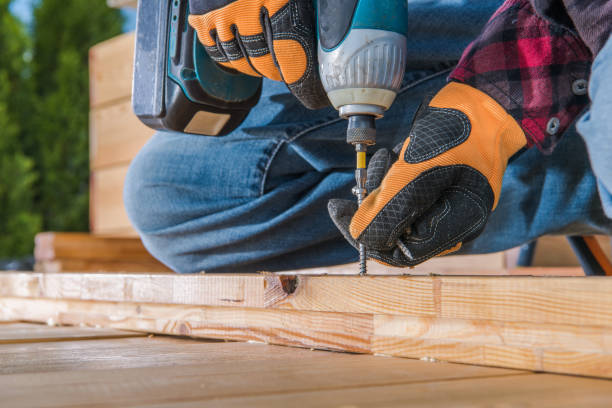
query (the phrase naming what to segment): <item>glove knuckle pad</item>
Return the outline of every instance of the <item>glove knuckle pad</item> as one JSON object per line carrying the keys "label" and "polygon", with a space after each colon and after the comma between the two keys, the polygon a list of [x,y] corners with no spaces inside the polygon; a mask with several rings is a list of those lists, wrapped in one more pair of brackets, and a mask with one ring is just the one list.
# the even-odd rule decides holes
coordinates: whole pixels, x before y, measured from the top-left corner
{"label": "glove knuckle pad", "polygon": [[404,160],[408,163],[419,163],[433,158],[466,141],[471,131],[471,125],[469,119],[465,113],[455,109],[428,107],[426,111],[415,123],[410,133],[410,141],[404,155]]}
{"label": "glove knuckle pad", "polygon": [[401,238],[403,243],[409,248],[414,257],[410,262],[411,266],[420,263],[453,247],[460,243],[467,242],[477,237],[482,231],[488,219],[494,199],[493,192],[484,176],[478,172],[468,167],[463,167],[459,176],[461,181],[457,184],[445,190],[439,201],[414,223],[410,235],[406,235]]}
{"label": "glove knuckle pad", "polygon": [[438,167],[424,172],[413,181],[400,190],[378,213],[359,238],[367,246],[380,249],[388,249],[394,246],[397,239],[404,231],[399,229],[410,225],[417,215],[428,209],[438,198],[440,194],[448,185],[449,175],[455,171],[449,167]]}
{"label": "glove knuckle pad", "polygon": [[475,238],[482,230],[490,212],[494,201],[493,192],[485,176],[468,166],[459,165],[432,168],[425,172],[403,188],[376,216],[357,240],[368,247],[382,251],[388,251],[395,247],[398,239],[402,239],[415,255],[414,261],[406,264],[411,265],[419,263],[459,243]]}

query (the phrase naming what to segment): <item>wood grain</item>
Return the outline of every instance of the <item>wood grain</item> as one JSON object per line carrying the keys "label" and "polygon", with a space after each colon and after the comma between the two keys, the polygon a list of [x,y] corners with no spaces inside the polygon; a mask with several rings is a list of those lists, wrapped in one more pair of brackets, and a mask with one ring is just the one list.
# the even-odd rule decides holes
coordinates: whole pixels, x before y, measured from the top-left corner
{"label": "wood grain", "polygon": [[201,398],[169,404],[135,405],[137,407],[153,407],[194,408],[198,407],[213,408],[219,407],[228,408],[238,407],[267,408],[295,406],[295,403],[304,408],[335,407],[354,407],[365,408],[374,407],[397,408],[412,407],[449,408],[517,407],[524,408],[573,408],[577,407],[608,408],[612,399],[612,387],[610,381],[542,374],[478,379],[465,379],[457,380],[332,390],[323,390],[315,392],[295,392],[229,397],[216,400]]}
{"label": "wood grain", "polygon": [[[565,236],[544,236],[538,238],[532,261],[532,266],[560,267],[581,266],[575,254]],[[596,236],[597,241],[609,258],[612,254],[611,249],[611,242],[609,236]]]}
{"label": "wood grain", "polygon": [[610,325],[612,321],[612,280],[607,277],[587,278],[491,278],[477,279],[448,277],[441,279],[439,298],[440,302],[440,317],[513,321],[557,323],[583,325]]}
{"label": "wood grain", "polygon": [[90,163],[92,171],[112,166],[128,164],[156,131],[143,124],[133,112],[130,98],[125,98],[110,105],[106,105],[93,109],[90,113]]}
{"label": "wood grain", "polygon": [[[368,275],[372,276],[385,275],[404,275],[417,276],[442,275],[447,276],[452,275],[461,276],[467,274],[477,276],[557,276],[573,276],[580,277],[584,276],[583,269],[576,267],[524,267],[520,268],[501,266],[508,254],[502,252],[493,254],[479,255],[464,255],[437,257],[430,260],[413,268],[395,268],[372,262],[368,263]],[[284,275],[355,275],[359,269],[359,263],[351,263],[351,264],[283,271],[277,273]]]}
{"label": "wood grain", "polygon": [[202,307],[178,305],[148,304],[17,298],[0,298],[0,319],[10,320],[53,321],[60,324],[85,325],[165,334],[259,342],[329,350],[346,351],[433,360],[605,377],[612,378],[612,341],[612,328],[514,323],[436,318],[416,318],[397,316],[228,307]]}
{"label": "wood grain", "polygon": [[537,323],[612,326],[612,279],[605,277],[564,277],[560,278],[514,277],[483,277],[343,276],[287,276],[268,274],[204,274],[186,275],[164,274],[104,274],[88,273],[44,274],[2,273],[0,277],[0,296],[35,296],[64,299],[183,304],[207,306],[225,306],[291,309],[295,310],[400,315],[419,317],[436,317]]}
{"label": "wood grain", "polygon": [[121,331],[112,329],[100,329],[85,327],[57,327],[39,324],[23,323],[13,323],[9,324],[0,325],[0,344],[42,342],[53,342],[75,340],[132,337],[140,337],[146,335],[142,333]]}
{"label": "wood grain", "polygon": [[44,232],[36,235],[35,240],[35,250],[34,252],[36,261],[64,259],[87,260],[114,261],[119,260],[127,262],[147,262],[153,259],[144,246],[139,238],[108,238],[96,236],[86,233],[48,232]]}
{"label": "wood grain", "polygon": [[[323,391],[349,391],[359,388],[470,378],[488,378],[496,376],[530,375],[508,370],[446,364],[432,364],[406,359],[392,359],[369,356],[311,351],[294,352],[287,348],[263,345],[227,343],[202,343],[198,345],[148,346],[149,340],[144,338],[140,344],[129,338],[122,349],[117,343],[111,348],[102,346],[100,352],[107,352],[108,359],[116,360],[123,356],[134,363],[134,367],[122,366],[119,362],[95,361],[95,345],[101,342],[90,342],[90,350],[76,349],[72,356],[69,349],[60,354],[46,353],[41,360],[48,363],[47,372],[28,373],[28,369],[20,370],[17,359],[10,359],[16,373],[0,376],[3,405],[14,407],[57,407],[88,406],[93,401],[100,406],[144,406],[155,403],[166,406],[187,401],[218,401],[226,398],[302,392],[315,393]],[[156,366],[150,363],[155,360],[155,350],[162,352],[161,363]],[[82,368],[77,366],[79,351],[84,353]],[[176,364],[170,364],[169,357],[174,353],[178,353]],[[133,361],[141,355],[145,363]],[[302,405],[297,400],[288,406]],[[62,369],[54,369],[55,360]],[[66,361],[60,361],[61,356],[66,356]],[[146,357],[143,351],[151,351]],[[186,349],[183,356],[182,346]],[[23,362],[26,367],[31,363]]]}
{"label": "wood grain", "polygon": [[474,344],[484,344],[500,346],[528,347],[538,349],[552,349],[561,350],[565,349],[578,350],[585,352],[608,353],[612,354],[612,328],[599,326],[548,324],[520,322],[439,318],[418,318],[406,316],[376,315],[373,321],[373,335],[380,336],[417,339],[431,341],[450,341]]}
{"label": "wood grain", "polygon": [[164,265],[153,259],[147,262],[123,261],[107,261],[89,260],[65,259],[64,260],[44,261],[37,261],[34,268],[36,272],[48,273],[71,272],[79,271],[111,273],[115,272],[126,273],[149,273],[153,272],[160,273],[171,273],[171,270]]}
{"label": "wood grain", "polygon": [[99,169],[92,173],[90,179],[90,229],[94,234],[109,235],[117,235],[133,237],[139,236],[132,227],[123,204],[123,187],[128,168],[128,165],[120,165],[113,167]]}
{"label": "wood grain", "polygon": [[169,272],[171,270],[151,256],[145,248],[139,238],[112,238],[83,233],[67,233],[46,232],[37,234],[35,241],[35,250],[36,270],[40,272],[72,272],[76,271],[101,272]]}
{"label": "wood grain", "polygon": [[248,275],[98,274],[70,274],[2,273],[0,279],[0,320],[56,321],[63,324],[88,325],[166,334],[260,342],[314,348],[379,354],[594,376],[612,377],[612,281],[608,278],[444,277],[381,276],[377,277]]}
{"label": "wood grain", "polygon": [[134,32],[123,34],[100,43],[90,48],[89,55],[90,101],[91,108],[97,107],[123,99],[130,97],[132,90],[132,81],[134,46],[135,37]]}
{"label": "wood grain", "polygon": [[[180,339],[163,336],[137,337],[118,339],[92,339],[85,341],[65,341],[59,342],[3,344],[0,348],[0,375],[45,372],[55,372],[79,370],[116,370],[126,368],[163,367],[217,364],[238,364],[243,361],[254,361],[263,362],[277,360],[281,362],[291,360],[325,360],[329,363],[346,360],[345,355],[340,353],[328,353],[306,349],[283,347],[276,347],[260,344],[237,342],[227,342]],[[509,372],[505,370],[478,370],[473,373],[489,374],[493,375]]]}
{"label": "wood grain", "polygon": [[243,308],[203,307],[188,307],[176,305],[144,304],[106,302],[66,301],[43,299],[9,298],[0,298],[0,320],[24,320],[40,322],[52,321],[59,324],[82,325],[141,331],[152,333],[258,342],[322,349],[366,353],[370,352],[370,342],[372,330],[372,315],[271,310]]}

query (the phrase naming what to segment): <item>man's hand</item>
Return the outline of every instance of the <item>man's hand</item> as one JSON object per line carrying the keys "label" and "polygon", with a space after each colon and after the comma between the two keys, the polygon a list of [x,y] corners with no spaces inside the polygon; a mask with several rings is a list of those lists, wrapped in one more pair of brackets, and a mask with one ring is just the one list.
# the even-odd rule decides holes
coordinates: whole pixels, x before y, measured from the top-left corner
{"label": "man's hand", "polygon": [[190,10],[189,23],[196,31],[199,39],[212,59],[221,65],[252,76],[263,76],[271,79],[285,82],[290,90],[307,108],[315,109],[327,106],[329,103],[318,74],[316,33],[314,8],[311,0],[190,0]]}
{"label": "man's hand", "polygon": [[369,257],[391,266],[413,266],[433,257],[458,250],[462,244],[475,238],[481,233],[489,216],[497,204],[508,159],[526,145],[526,137],[516,121],[494,100],[483,92],[464,84],[453,82],[448,84],[425,106],[420,109],[412,128],[399,153],[399,157],[385,149],[379,150],[373,157],[368,168],[368,196],[359,209],[354,201],[331,200],[328,207],[332,219],[351,245],[365,244]]}

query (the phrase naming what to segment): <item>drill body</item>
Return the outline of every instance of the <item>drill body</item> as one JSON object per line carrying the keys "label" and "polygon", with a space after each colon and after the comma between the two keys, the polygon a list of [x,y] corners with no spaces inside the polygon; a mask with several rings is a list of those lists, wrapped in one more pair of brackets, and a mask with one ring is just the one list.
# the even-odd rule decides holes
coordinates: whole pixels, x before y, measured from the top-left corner
{"label": "drill body", "polygon": [[[353,190],[360,205],[366,195],[366,148],[376,143],[375,120],[381,118],[393,102],[401,84],[406,63],[407,0],[317,0],[317,22],[319,72],[324,88],[331,103],[339,112],[340,116],[348,120],[346,137],[348,143],[354,146],[357,154],[355,177],[357,184]],[[360,244],[360,272],[363,276],[366,272],[366,248]]]}

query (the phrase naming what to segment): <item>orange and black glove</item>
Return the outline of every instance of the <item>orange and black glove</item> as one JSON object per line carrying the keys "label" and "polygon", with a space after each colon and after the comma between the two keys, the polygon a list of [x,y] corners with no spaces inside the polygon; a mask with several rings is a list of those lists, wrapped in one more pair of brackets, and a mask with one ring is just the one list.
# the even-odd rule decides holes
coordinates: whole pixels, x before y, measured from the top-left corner
{"label": "orange and black glove", "polygon": [[498,203],[503,176],[509,158],[526,146],[526,139],[519,125],[497,102],[483,92],[464,84],[451,82],[439,91],[427,105],[421,107],[410,132],[403,144],[398,156],[383,148],[373,156],[368,167],[368,183],[366,187],[369,195],[358,210],[355,201],[331,200],[328,206],[331,217],[346,239],[355,247],[360,243],[365,244],[370,258],[392,266],[412,266],[438,255],[442,255],[458,250],[463,243],[475,239],[482,231],[490,214]]}
{"label": "orange and black glove", "polygon": [[330,105],[318,74],[316,30],[314,8],[311,0],[190,0],[190,10],[189,23],[195,30],[199,39],[212,59],[223,66],[253,76],[261,76],[286,83],[289,89],[307,108],[316,109]]}

